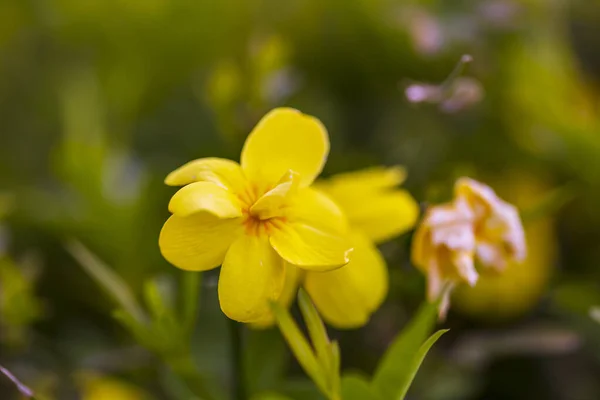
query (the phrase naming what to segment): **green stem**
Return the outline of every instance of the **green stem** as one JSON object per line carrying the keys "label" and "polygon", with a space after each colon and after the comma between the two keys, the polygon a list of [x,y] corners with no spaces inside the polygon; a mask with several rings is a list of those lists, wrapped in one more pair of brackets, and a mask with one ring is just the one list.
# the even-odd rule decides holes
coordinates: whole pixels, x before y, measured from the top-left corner
{"label": "green stem", "polygon": [[246,389],[244,383],[244,377],[242,353],[242,324],[232,320],[230,320],[231,356],[231,366],[233,394],[233,399],[238,400],[247,400]]}

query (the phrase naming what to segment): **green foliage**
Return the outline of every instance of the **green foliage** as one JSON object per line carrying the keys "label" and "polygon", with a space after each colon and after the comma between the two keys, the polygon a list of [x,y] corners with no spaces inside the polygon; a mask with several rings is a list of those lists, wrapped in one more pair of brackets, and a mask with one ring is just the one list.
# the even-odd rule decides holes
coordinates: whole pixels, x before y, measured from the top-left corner
{"label": "green foliage", "polygon": [[371,383],[367,379],[360,375],[346,374],[342,377],[341,383],[342,393],[342,400],[381,400],[378,393],[372,389]]}
{"label": "green foliage", "polygon": [[272,306],[277,322],[282,333],[296,358],[307,374],[328,399],[337,400],[351,400],[355,399],[376,400],[386,399],[403,400],[430,347],[448,330],[441,330],[429,336],[437,318],[439,302],[424,304],[410,323],[395,339],[384,356],[371,382],[359,375],[345,374],[340,380],[340,356],[337,342],[331,342],[319,314],[305,291],[301,289],[298,294],[299,303],[308,331],[310,339],[309,343],[287,310],[275,303]]}
{"label": "green foliage", "polygon": [[275,315],[278,326],[296,358],[304,370],[322,392],[330,399],[339,399],[339,369],[333,369],[337,366],[339,368],[339,351],[335,342],[331,343],[328,338],[317,312],[307,295],[300,289],[298,299],[309,329],[312,345],[307,340],[294,320],[286,309],[276,303],[272,303],[272,309]]}
{"label": "green foliage", "polygon": [[91,252],[80,243],[72,241],[66,246],[82,266],[113,299],[121,307],[114,312],[114,316],[131,334],[135,340],[162,358],[175,374],[187,385],[191,392],[202,400],[210,400],[214,398],[191,357],[190,343],[196,319],[200,282],[200,274],[182,272],[181,309],[181,315],[176,314],[170,294],[160,286],[156,280],[146,281],[144,293],[145,303],[149,312],[145,312],[138,303],[125,282]]}
{"label": "green foliage", "polygon": [[43,316],[43,307],[41,302],[36,296],[34,292],[34,280],[26,274],[23,266],[15,264],[9,257],[5,256],[0,258],[0,327],[8,342],[14,345],[23,345],[26,341],[26,329]]}

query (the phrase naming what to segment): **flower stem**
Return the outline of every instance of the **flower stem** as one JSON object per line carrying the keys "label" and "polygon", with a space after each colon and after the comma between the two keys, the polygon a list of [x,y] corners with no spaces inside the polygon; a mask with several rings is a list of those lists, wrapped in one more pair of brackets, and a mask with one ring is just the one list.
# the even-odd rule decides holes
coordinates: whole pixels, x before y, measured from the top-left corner
{"label": "flower stem", "polygon": [[247,399],[244,381],[244,373],[242,351],[242,331],[243,325],[233,320],[230,320],[231,358],[231,370],[233,399],[238,400],[245,400]]}

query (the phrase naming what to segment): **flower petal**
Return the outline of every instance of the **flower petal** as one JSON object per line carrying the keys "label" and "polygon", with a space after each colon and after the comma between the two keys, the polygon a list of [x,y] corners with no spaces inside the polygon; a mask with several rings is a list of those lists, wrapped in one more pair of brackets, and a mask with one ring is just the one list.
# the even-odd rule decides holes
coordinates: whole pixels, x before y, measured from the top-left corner
{"label": "flower petal", "polygon": [[309,188],[304,188],[294,197],[285,215],[285,222],[278,227],[271,235],[270,241],[275,250],[288,262],[301,268],[309,270],[324,271],[334,269],[348,263],[352,246],[348,237],[348,226],[343,214],[337,205],[323,193]]}
{"label": "flower petal", "polygon": [[329,192],[344,192],[344,195],[348,193],[355,193],[365,190],[374,190],[389,189],[398,186],[403,183],[406,177],[406,170],[401,166],[385,167],[379,166],[359,170],[337,174],[326,180],[319,180],[317,183],[322,190]]}
{"label": "flower petal", "polygon": [[352,237],[354,248],[349,264],[333,271],[325,272],[307,272],[304,286],[324,319],[331,325],[339,329],[357,328],[367,323],[371,315],[380,305],[386,296],[388,288],[388,275],[385,262],[378,250],[370,240],[362,234],[354,233]]}
{"label": "flower petal", "polygon": [[241,219],[221,219],[209,213],[200,212],[187,217],[182,217],[174,215],[167,220],[161,231],[159,239],[159,246],[162,254],[169,262],[181,269],[197,271],[209,270],[218,266],[222,263],[228,248],[234,239],[241,231]]}
{"label": "flower petal", "polygon": [[[302,270],[288,263],[285,263],[285,280],[283,289],[277,301],[283,308],[289,308],[296,296],[299,284],[302,278]],[[272,326],[275,322],[275,318],[272,312],[270,311],[261,319],[252,324],[252,327],[259,329],[263,329]]]}
{"label": "flower petal", "polygon": [[270,311],[269,301],[274,301],[278,299],[283,289],[284,284],[285,270],[284,262],[271,247],[266,236],[241,235],[231,245],[225,257],[220,274],[218,288],[219,300],[222,311],[230,318],[242,322],[255,322],[263,320]]}
{"label": "flower petal", "polygon": [[344,202],[339,204],[345,212],[352,226],[361,230],[367,234],[370,239],[377,243],[386,241],[412,228],[415,224],[419,215],[419,206],[409,193],[403,190],[394,191],[353,196],[348,196]]}
{"label": "flower petal", "polygon": [[191,183],[200,181],[211,182],[225,189],[229,189],[235,193],[240,193],[246,185],[246,181],[241,168],[239,164],[230,160],[218,158],[201,158],[187,163],[169,174],[165,180],[165,183],[170,186],[183,186]]}
{"label": "flower petal", "polygon": [[241,156],[241,165],[246,176],[253,182],[265,182],[273,185],[280,177],[290,169],[300,174],[301,178],[301,186],[309,186],[322,170],[329,152],[329,139],[326,129],[318,119],[301,113],[297,110],[289,108],[276,108],[263,117],[247,138]]}
{"label": "flower petal", "polygon": [[300,179],[299,175],[293,171],[290,170],[282,177],[277,185],[258,199],[252,206],[250,209],[250,214],[263,220],[282,215],[290,197],[297,192],[298,186]]}
{"label": "flower petal", "polygon": [[330,233],[302,223],[297,223],[293,224],[287,224],[274,232],[270,239],[271,244],[280,256],[290,263],[306,270],[322,271],[326,271],[341,267],[349,262],[349,255],[352,249],[350,243],[344,236]]}
{"label": "flower petal", "polygon": [[315,186],[331,196],[345,212],[352,226],[360,229],[367,233],[371,239],[377,242],[381,242],[389,239],[412,228],[417,220],[419,213],[419,206],[409,193],[403,190],[395,189],[404,179],[406,175],[405,170],[401,167],[374,167],[362,170],[336,175],[327,180],[317,182]]}
{"label": "flower petal", "polygon": [[185,186],[178,191],[171,199],[169,205],[169,211],[174,214],[183,217],[202,211],[208,212],[220,218],[234,218],[242,216],[241,206],[237,197],[227,190],[210,182],[196,182]]}
{"label": "flower petal", "polygon": [[347,233],[349,229],[349,225],[345,215],[337,204],[332,198],[323,192],[310,188],[303,188],[294,196],[290,200],[289,206],[284,215],[288,221],[305,223],[318,228],[335,232]]}

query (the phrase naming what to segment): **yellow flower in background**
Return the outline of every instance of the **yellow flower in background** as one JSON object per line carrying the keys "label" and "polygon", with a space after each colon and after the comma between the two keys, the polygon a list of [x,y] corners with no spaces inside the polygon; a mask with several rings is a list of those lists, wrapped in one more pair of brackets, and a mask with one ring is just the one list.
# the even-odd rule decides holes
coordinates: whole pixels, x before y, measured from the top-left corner
{"label": "yellow flower in background", "polygon": [[[451,203],[431,207],[427,212],[413,239],[412,258],[413,264],[427,276],[427,296],[430,301],[437,299],[446,287],[450,288],[460,283],[466,283],[473,287],[480,277],[475,267],[475,258],[480,266],[501,271],[510,263],[523,261],[526,254],[525,236],[520,218],[516,208],[498,197],[490,187],[469,178],[460,178],[455,185],[455,198]],[[445,291],[439,314],[444,315],[449,304],[449,291]]]}
{"label": "yellow flower in background", "polygon": [[[377,167],[354,172],[339,174],[327,180],[316,182],[315,187],[330,196],[342,209],[350,222],[353,250],[350,263],[336,270],[327,272],[290,270],[283,293],[279,300],[280,304],[288,307],[292,302],[298,285],[302,284],[310,296],[319,312],[327,323],[339,329],[357,328],[367,323],[372,313],[381,305],[388,291],[388,274],[386,264],[376,245],[392,238],[412,228],[420,214],[418,205],[408,192],[397,188],[405,178],[404,169],[397,167],[388,168]],[[273,317],[265,319],[259,326],[270,325],[273,321]]]}
{"label": "yellow flower in background", "polygon": [[240,163],[218,158],[203,158],[188,163],[171,173],[164,181],[170,186],[184,186],[170,199],[169,210],[173,215],[167,220],[160,234],[159,245],[163,256],[177,267],[188,270],[205,271],[222,265],[218,287],[221,309],[229,318],[243,322],[259,322],[270,314],[269,301],[278,299],[282,293],[286,271],[290,264],[307,271],[327,271],[348,264],[352,246],[348,238],[348,226],[340,208],[324,194],[309,187],[322,170],[329,152],[328,132],[318,119],[288,108],[279,108],[270,112],[260,121],[247,138],[242,151]]}
{"label": "yellow flower in background", "polygon": [[112,378],[86,374],[81,380],[83,388],[82,393],[82,400],[148,400],[152,398],[149,395],[139,388],[128,383]]}

